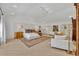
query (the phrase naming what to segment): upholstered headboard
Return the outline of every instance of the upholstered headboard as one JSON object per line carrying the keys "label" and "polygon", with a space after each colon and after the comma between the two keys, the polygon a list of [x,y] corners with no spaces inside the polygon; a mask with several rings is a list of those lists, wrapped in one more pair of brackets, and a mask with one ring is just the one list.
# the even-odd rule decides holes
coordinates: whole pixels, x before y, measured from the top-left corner
{"label": "upholstered headboard", "polygon": [[25,33],[34,33],[32,32],[36,33],[38,32],[33,29],[25,29]]}

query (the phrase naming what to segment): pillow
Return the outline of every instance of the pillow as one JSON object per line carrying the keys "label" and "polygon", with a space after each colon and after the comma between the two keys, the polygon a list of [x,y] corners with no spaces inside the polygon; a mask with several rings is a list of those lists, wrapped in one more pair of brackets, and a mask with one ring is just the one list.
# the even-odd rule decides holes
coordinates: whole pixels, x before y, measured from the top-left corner
{"label": "pillow", "polygon": [[55,39],[57,39],[60,40],[58,39],[65,40],[66,40],[66,35],[55,35]]}

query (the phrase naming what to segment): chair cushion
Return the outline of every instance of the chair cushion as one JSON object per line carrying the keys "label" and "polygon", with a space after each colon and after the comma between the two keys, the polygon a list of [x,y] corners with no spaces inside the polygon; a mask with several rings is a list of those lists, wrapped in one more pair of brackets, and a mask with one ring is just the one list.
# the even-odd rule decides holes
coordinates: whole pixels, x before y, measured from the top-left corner
{"label": "chair cushion", "polygon": [[66,40],[66,35],[55,35],[55,39],[62,40]]}

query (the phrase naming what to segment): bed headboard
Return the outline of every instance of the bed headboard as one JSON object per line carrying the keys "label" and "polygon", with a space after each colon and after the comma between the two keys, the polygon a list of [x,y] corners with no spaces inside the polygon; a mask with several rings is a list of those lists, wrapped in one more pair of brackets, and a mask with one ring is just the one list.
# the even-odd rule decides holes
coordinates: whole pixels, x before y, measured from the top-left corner
{"label": "bed headboard", "polygon": [[36,33],[38,32],[33,29],[25,29],[25,33],[34,33],[32,32]]}

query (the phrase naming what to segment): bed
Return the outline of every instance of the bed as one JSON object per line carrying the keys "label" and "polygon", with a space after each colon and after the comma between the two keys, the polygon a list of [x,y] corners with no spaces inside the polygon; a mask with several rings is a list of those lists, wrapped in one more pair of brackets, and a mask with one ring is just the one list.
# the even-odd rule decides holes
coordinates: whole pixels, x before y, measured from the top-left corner
{"label": "bed", "polygon": [[38,32],[32,29],[25,29],[24,35],[23,33],[25,39],[28,40],[34,40],[38,38],[40,38],[40,36]]}

